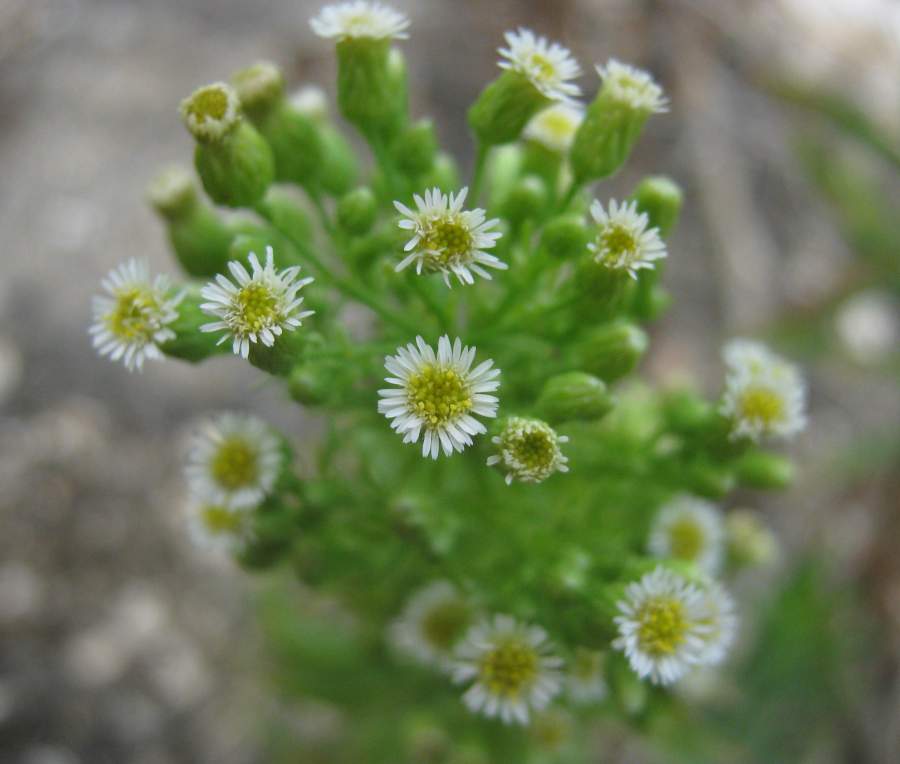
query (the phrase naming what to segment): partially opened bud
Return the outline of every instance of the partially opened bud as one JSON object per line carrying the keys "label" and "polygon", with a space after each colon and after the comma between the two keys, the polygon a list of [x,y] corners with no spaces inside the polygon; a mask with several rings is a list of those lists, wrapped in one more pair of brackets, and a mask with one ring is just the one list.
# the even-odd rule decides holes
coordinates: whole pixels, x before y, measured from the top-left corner
{"label": "partially opened bud", "polygon": [[231,207],[252,206],[262,197],[274,178],[274,162],[269,146],[259,133],[240,115],[238,94],[226,83],[215,83],[197,90],[181,103],[181,112],[184,123],[196,140],[195,165],[204,187],[212,201]]}
{"label": "partially opened bud", "polygon": [[607,414],[613,406],[613,400],[604,382],[600,379],[584,372],[575,371],[551,377],[545,384],[537,403],[537,408],[541,416],[554,424],[571,420],[595,420]]}

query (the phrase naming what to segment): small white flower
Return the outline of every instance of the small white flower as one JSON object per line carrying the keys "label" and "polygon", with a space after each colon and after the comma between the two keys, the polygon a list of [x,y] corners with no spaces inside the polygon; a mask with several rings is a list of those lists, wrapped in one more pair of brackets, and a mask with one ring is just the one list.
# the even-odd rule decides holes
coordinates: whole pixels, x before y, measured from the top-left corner
{"label": "small white flower", "polygon": [[639,213],[636,202],[618,204],[616,200],[611,200],[607,211],[599,201],[595,199],[590,208],[591,214],[598,227],[596,240],[588,244],[596,262],[610,268],[626,270],[632,278],[636,278],[639,269],[652,269],[656,260],[666,257],[666,248],[656,228],[648,229],[649,221],[647,213]]}
{"label": "small white flower", "polygon": [[218,141],[232,130],[240,121],[240,100],[237,93],[233,87],[223,82],[216,82],[198,89],[180,103],[180,113],[183,121],[189,132],[197,138],[206,141]]}
{"label": "small white flower", "polygon": [[409,26],[409,20],[405,15],[383,4],[366,0],[354,0],[326,6],[309,22],[313,30],[320,37],[341,40],[352,38],[387,39],[405,39],[409,36],[406,31]]}
{"label": "small white flower", "polygon": [[685,674],[692,666],[706,662],[708,648],[707,639],[713,631],[708,623],[709,613],[704,592],[678,575],[662,567],[657,568],[626,587],[624,599],[616,603],[619,614],[614,620],[620,636],[613,642],[613,647],[624,652],[632,668],[641,679],[648,678],[655,684],[670,684]]}
{"label": "small white flower", "polygon": [[647,72],[611,58],[605,66],[596,66],[597,73],[602,78],[604,92],[610,93],[616,101],[647,114],[667,112],[668,102],[661,88]]}
{"label": "small white flower", "polygon": [[522,134],[525,139],[533,141],[558,154],[567,154],[574,140],[575,135],[584,117],[584,112],[581,107],[565,103],[556,103],[535,115],[526,126]]}
{"label": "small white flower", "polygon": [[261,266],[255,253],[251,252],[248,258],[252,271],[248,272],[239,261],[230,261],[228,266],[235,283],[222,274],[217,275],[215,281],[207,284],[201,291],[201,296],[208,301],[200,306],[203,311],[220,319],[200,326],[202,332],[225,331],[218,344],[231,338],[234,353],[248,359],[250,344],[260,341],[269,348],[283,331],[291,331],[302,325],[302,319],[312,315],[314,311],[300,311],[304,298],[297,295],[301,288],[312,282],[312,278],[297,279],[301,267],[295,266],[279,271],[275,268],[272,247],[266,247],[266,266]]}
{"label": "small white flower", "polygon": [[474,615],[472,606],[457,590],[452,584],[446,581],[435,581],[418,590],[409,600],[399,618],[390,625],[390,640],[396,648],[424,665],[430,665],[448,671],[453,650],[460,639],[470,627]]}
{"label": "small white flower", "polygon": [[558,101],[571,102],[580,95],[580,88],[569,81],[580,76],[581,70],[577,62],[571,55],[570,51],[557,43],[550,43],[546,38],[535,35],[531,30],[520,28],[517,32],[509,31],[504,34],[508,47],[499,49],[499,53],[506,59],[498,64],[502,68],[517,71],[526,77],[539,92],[551,100]]}
{"label": "small white flower", "polygon": [[498,219],[487,220],[483,209],[462,210],[468,189],[464,188],[456,194],[445,195],[437,188],[425,191],[424,197],[414,194],[417,209],[414,211],[396,200],[393,205],[404,217],[398,223],[399,228],[412,232],[412,237],[403,248],[406,254],[394,269],[399,272],[415,261],[417,275],[424,271],[442,273],[446,286],[450,286],[449,276],[453,273],[462,284],[474,284],[473,273],[489,280],[492,275],[481,266],[497,269],[506,269],[507,265],[494,256],[484,251],[494,246],[501,233],[493,230],[499,223]]}
{"label": "small white flower", "polygon": [[496,417],[498,399],[492,393],[498,389],[500,370],[493,368],[493,361],[489,359],[471,369],[477,349],[463,346],[459,338],[451,345],[448,335],[439,338],[437,354],[419,335],[415,343],[397,349],[397,355],[385,357],[385,367],[390,374],[386,381],[399,387],[379,390],[378,411],[391,420],[391,428],[403,436],[403,443],[416,443],[424,431],[422,455],[436,460],[441,450],[448,456],[472,444],[474,436],[486,432],[486,427],[473,416]]}
{"label": "small white flower", "polygon": [[732,421],[732,437],[746,437],[757,442],[763,437],[787,438],[802,430],[806,425],[805,409],[806,391],[801,375],[796,367],[770,351],[762,344],[746,340],[735,340],[724,346],[723,355],[727,369],[725,387],[720,412]]}
{"label": "small white flower", "polygon": [[608,693],[608,687],[604,675],[604,656],[601,652],[580,647],[575,650],[574,658],[568,668],[566,679],[566,686],[568,694],[574,702],[584,705],[595,703],[604,699]]}
{"label": "small white flower", "polygon": [[736,509],[728,513],[725,524],[729,555],[738,565],[767,566],[779,558],[780,551],[778,538],[757,512],[747,509]]}
{"label": "small white flower", "polygon": [[700,571],[708,575],[715,575],[721,566],[725,543],[725,531],[721,514],[717,507],[709,502],[692,496],[678,496],[661,508],[651,529],[648,546],[650,553],[657,557],[670,558],[695,563]]}
{"label": "small white flower", "polygon": [[453,672],[454,682],[473,682],[462,698],[469,710],[491,717],[499,716],[503,722],[527,724],[532,711],[541,711],[562,688],[561,659],[552,654],[545,631],[540,627],[521,624],[509,615],[495,615],[492,620],[485,621],[471,628],[456,651],[457,660]]}
{"label": "small white flower", "polygon": [[233,507],[257,506],[271,491],[279,474],[283,457],[278,439],[267,425],[256,417],[227,413],[204,425],[191,441],[187,460],[186,473],[192,493],[199,500],[209,505]]}
{"label": "small white flower", "polygon": [[146,263],[132,259],[113,269],[100,283],[107,294],[94,297],[92,306],[93,322],[89,330],[93,338],[93,344],[101,356],[108,356],[114,361],[121,360],[129,371],[141,370],[145,359],[160,360],[164,358],[159,345],[175,337],[175,333],[167,327],[177,318],[176,308],[183,295],[172,295],[168,279],[161,274],[152,280]]}
{"label": "small white flower", "polygon": [[734,600],[723,587],[713,580],[709,580],[701,587],[704,613],[700,621],[705,627],[702,663],[706,666],[718,665],[725,659],[734,641],[737,629],[737,619]]}
{"label": "small white flower", "polygon": [[556,472],[568,472],[567,457],[562,454],[560,445],[568,442],[568,436],[559,436],[554,429],[541,420],[516,417],[511,417],[505,422],[501,435],[492,437],[492,442],[499,447],[500,454],[490,456],[487,460],[487,466],[499,465],[506,472],[505,479],[508,486],[515,479],[523,482],[540,483]]}
{"label": "small white flower", "polygon": [[252,537],[252,508],[192,502],[186,507],[188,531],[191,538],[198,548],[217,554],[234,554],[240,552]]}

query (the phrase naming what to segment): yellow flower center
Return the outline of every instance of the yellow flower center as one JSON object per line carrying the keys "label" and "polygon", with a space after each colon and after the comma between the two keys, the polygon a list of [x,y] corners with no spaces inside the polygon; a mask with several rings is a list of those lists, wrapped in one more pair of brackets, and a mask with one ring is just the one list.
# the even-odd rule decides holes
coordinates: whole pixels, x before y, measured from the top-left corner
{"label": "yellow flower center", "polygon": [[228,100],[226,93],[218,87],[209,87],[197,91],[190,99],[186,106],[186,112],[200,122],[207,120],[221,120],[227,112]]}
{"label": "yellow flower center", "polygon": [[695,560],[705,544],[705,536],[702,528],[692,518],[682,518],[672,523],[669,529],[669,545],[672,556],[684,560]]}
{"label": "yellow flower center", "polygon": [[238,511],[220,506],[207,506],[202,511],[202,520],[208,531],[215,535],[232,535],[239,532],[243,524],[243,517]]}
{"label": "yellow flower center", "polygon": [[555,79],[557,72],[556,67],[552,61],[547,57],[539,53],[532,53],[529,60],[529,67],[534,74],[535,78],[544,82]]}
{"label": "yellow flower center", "polygon": [[152,291],[141,287],[132,287],[119,291],[116,295],[115,305],[104,319],[110,332],[120,339],[129,342],[150,342],[156,329],[155,323],[151,318],[160,311],[160,304]]}
{"label": "yellow flower center", "polygon": [[542,128],[559,140],[563,140],[567,139],[573,134],[575,125],[572,119],[567,115],[558,110],[554,110],[541,117],[540,123]]}
{"label": "yellow flower center", "polygon": [[420,243],[420,247],[431,252],[432,266],[445,265],[459,259],[468,257],[473,249],[474,239],[468,227],[456,216],[448,215],[432,221],[425,232]]}
{"label": "yellow flower center", "polygon": [[515,638],[509,638],[499,643],[483,656],[479,666],[479,679],[491,694],[509,698],[514,698],[533,683],[539,672],[539,656],[531,646]]}
{"label": "yellow flower center", "polygon": [[546,471],[553,465],[557,450],[554,433],[545,426],[539,423],[528,423],[524,431],[514,431],[504,445],[510,452],[517,462],[523,465],[524,470],[538,472]]}
{"label": "yellow flower center", "polygon": [[772,390],[764,387],[751,387],[744,391],[741,397],[739,407],[741,417],[749,420],[758,421],[766,425],[770,425],[784,418],[784,403],[782,397]]}
{"label": "yellow flower center", "polygon": [[469,624],[470,620],[470,612],[465,602],[461,600],[456,599],[442,602],[428,611],[422,621],[421,628],[426,641],[434,647],[443,652],[447,652],[453,647]]}
{"label": "yellow flower center", "polygon": [[244,440],[237,437],[232,437],[224,440],[219,446],[211,462],[210,471],[215,481],[226,489],[232,491],[254,484],[258,480],[259,472],[258,451]]}
{"label": "yellow flower center", "polygon": [[638,641],[641,649],[652,656],[671,655],[684,641],[688,627],[688,623],[683,604],[678,600],[660,597],[648,600],[637,613],[638,627]]}
{"label": "yellow flower center", "polygon": [[240,289],[234,299],[234,305],[237,316],[236,324],[240,331],[248,334],[259,332],[263,329],[277,323],[280,318],[279,301],[269,286],[258,282],[251,282]]}
{"label": "yellow flower center", "polygon": [[605,252],[605,258],[609,263],[614,265],[626,262],[633,257],[638,248],[638,240],[634,233],[627,227],[617,224],[609,224],[602,229],[599,235],[599,248]]}
{"label": "yellow flower center", "polygon": [[580,680],[585,681],[596,678],[600,674],[602,657],[599,652],[579,647],[575,652],[574,659],[571,665],[571,672],[573,676]]}
{"label": "yellow flower center", "polygon": [[427,364],[407,380],[407,401],[410,411],[418,415],[428,428],[438,428],[457,419],[471,410],[473,404],[470,387],[464,378],[453,368],[445,368],[437,364]]}

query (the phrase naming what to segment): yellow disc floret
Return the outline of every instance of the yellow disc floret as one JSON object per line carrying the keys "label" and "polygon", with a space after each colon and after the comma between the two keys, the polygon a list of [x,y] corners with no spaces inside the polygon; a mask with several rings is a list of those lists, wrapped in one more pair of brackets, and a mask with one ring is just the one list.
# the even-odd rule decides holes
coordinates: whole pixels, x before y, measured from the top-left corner
{"label": "yellow disc floret", "polygon": [[226,438],[219,446],[210,464],[210,472],[217,483],[231,492],[247,486],[253,485],[259,477],[259,455],[257,449],[242,438]]}
{"label": "yellow disc floret", "polygon": [[122,341],[150,343],[159,327],[156,319],[160,314],[162,308],[153,290],[139,286],[132,286],[120,290],[116,293],[114,306],[104,317],[107,328],[113,335]]}
{"label": "yellow disc floret", "polygon": [[245,334],[257,334],[263,329],[276,323],[281,319],[280,302],[269,286],[263,283],[252,282],[241,288],[237,295],[234,304],[236,316],[235,324],[239,326]]}
{"label": "yellow disc floret", "polygon": [[469,608],[463,600],[449,600],[439,603],[430,609],[423,618],[421,628],[427,642],[438,650],[446,652],[453,647],[470,623],[471,613]]}
{"label": "yellow disc floret", "polygon": [[685,560],[692,560],[696,559],[705,546],[706,538],[702,528],[692,517],[684,517],[674,522],[669,528],[669,546],[672,556]]}
{"label": "yellow disc floret", "polygon": [[740,416],[745,419],[759,422],[769,426],[783,419],[785,411],[784,400],[777,392],[766,387],[752,386],[746,389],[741,396],[739,402]]}
{"label": "yellow disc floret", "polygon": [[479,679],[491,694],[502,697],[515,698],[531,685],[538,675],[539,665],[539,656],[533,647],[518,639],[511,638],[499,642],[482,657],[479,667]]}
{"label": "yellow disc floret", "polygon": [[205,527],[214,535],[233,535],[239,532],[243,526],[244,518],[243,514],[239,511],[229,508],[217,505],[213,505],[203,508],[202,513],[202,519]]}
{"label": "yellow disc floret", "polygon": [[643,604],[635,616],[638,622],[638,642],[642,650],[652,656],[672,655],[684,641],[689,627],[684,606],[681,602],[673,598],[660,598],[650,599]]}
{"label": "yellow disc floret", "polygon": [[469,257],[473,249],[474,239],[469,227],[458,216],[448,215],[433,220],[424,233],[421,242],[422,249],[428,251],[429,255],[426,265],[434,269]]}
{"label": "yellow disc floret", "polygon": [[452,368],[447,368],[437,364],[427,364],[409,378],[407,384],[407,397],[409,410],[419,416],[427,427],[437,429],[457,419],[470,411],[473,405],[472,394],[469,385],[460,373]]}

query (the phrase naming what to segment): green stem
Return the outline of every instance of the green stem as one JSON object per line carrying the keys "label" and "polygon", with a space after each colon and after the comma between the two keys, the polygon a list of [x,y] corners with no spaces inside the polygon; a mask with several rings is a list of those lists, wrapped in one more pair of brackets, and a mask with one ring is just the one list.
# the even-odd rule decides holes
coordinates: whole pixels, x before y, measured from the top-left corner
{"label": "green stem", "polygon": [[431,288],[431,286],[428,282],[428,277],[415,275],[411,279],[412,286],[439,322],[441,330],[448,330],[451,324],[452,319],[446,305],[437,298]]}
{"label": "green stem", "polygon": [[566,211],[579,191],[581,190],[583,183],[574,178],[573,178],[566,192],[561,200],[558,208],[560,212]]}
{"label": "green stem", "polygon": [[390,201],[395,198],[398,192],[397,178],[392,159],[385,143],[380,137],[373,135],[367,135],[368,142],[378,166],[384,177],[387,193]]}
{"label": "green stem", "polygon": [[472,205],[476,205],[480,197],[481,189],[486,163],[490,148],[482,142],[479,142],[475,161],[473,178],[470,190],[469,198]]}

